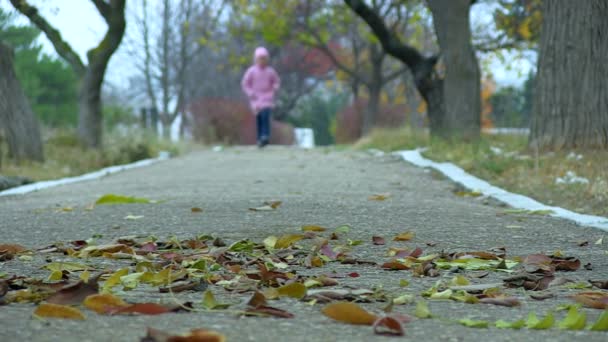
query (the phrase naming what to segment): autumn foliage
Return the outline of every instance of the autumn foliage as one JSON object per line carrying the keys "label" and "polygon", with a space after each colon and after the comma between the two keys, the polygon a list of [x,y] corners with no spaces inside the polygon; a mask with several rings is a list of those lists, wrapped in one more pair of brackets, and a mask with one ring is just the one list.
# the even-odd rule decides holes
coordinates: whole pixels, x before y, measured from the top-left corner
{"label": "autumn foliage", "polygon": [[[256,124],[255,117],[246,103],[236,100],[220,98],[203,98],[193,103],[189,108],[193,118],[193,133],[195,140],[207,143],[214,143],[237,144],[244,145],[256,143]],[[270,143],[275,144],[290,145],[294,143],[294,138],[293,127],[288,124],[272,120],[271,126],[272,130]]]}
{"label": "autumn foliage", "polygon": [[[336,143],[350,143],[355,141],[361,137],[363,114],[367,107],[367,99],[361,98],[344,108],[344,109],[337,114]],[[376,121],[376,127],[398,127],[404,125],[406,121],[408,108],[405,104],[384,104],[380,106]]]}

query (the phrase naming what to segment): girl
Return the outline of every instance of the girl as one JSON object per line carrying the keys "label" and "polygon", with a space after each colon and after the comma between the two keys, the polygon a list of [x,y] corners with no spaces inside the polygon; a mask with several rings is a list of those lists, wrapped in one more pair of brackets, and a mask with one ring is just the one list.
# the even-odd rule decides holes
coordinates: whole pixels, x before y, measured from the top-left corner
{"label": "girl", "polygon": [[280,86],[280,79],[277,73],[269,64],[269,54],[266,48],[262,47],[258,47],[255,51],[254,56],[254,65],[248,68],[243,77],[241,84],[243,90],[249,99],[250,105],[256,118],[257,126],[257,143],[259,147],[263,147],[268,144],[270,136],[270,121],[272,108],[274,107],[274,97]]}

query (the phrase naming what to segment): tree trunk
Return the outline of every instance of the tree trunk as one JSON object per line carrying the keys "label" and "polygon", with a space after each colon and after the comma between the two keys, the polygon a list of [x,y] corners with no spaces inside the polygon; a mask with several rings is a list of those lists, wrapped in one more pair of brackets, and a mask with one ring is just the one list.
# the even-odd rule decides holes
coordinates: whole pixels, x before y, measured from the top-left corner
{"label": "tree trunk", "polygon": [[480,70],[471,41],[471,34],[469,16],[471,0],[429,0],[428,5],[431,10],[435,29],[446,70],[443,82],[443,88],[445,103],[444,107],[445,111],[444,122],[440,135],[447,137],[462,138],[469,140],[477,140],[480,134],[481,112],[480,77]]}
{"label": "tree trunk", "polygon": [[556,150],[574,148],[608,148],[608,87],[606,83],[608,79],[608,67],[606,60],[608,53],[608,3],[604,0],[588,0],[582,1],[554,0],[543,2],[543,21],[541,33],[534,106],[529,144],[534,148]]}
{"label": "tree trunk", "polygon": [[11,48],[1,43],[0,44],[0,125],[4,127],[4,131],[6,136],[9,150],[9,156],[19,161],[24,160],[28,160],[43,161],[43,148],[39,126],[36,118],[22,89],[19,81],[16,77],[13,65],[13,52]]}
{"label": "tree trunk", "polygon": [[103,80],[103,74],[89,68],[80,81],[79,98],[79,110],[78,133],[81,141],[87,146],[96,148],[101,146],[101,139],[103,131],[102,102],[101,104],[101,87]]}

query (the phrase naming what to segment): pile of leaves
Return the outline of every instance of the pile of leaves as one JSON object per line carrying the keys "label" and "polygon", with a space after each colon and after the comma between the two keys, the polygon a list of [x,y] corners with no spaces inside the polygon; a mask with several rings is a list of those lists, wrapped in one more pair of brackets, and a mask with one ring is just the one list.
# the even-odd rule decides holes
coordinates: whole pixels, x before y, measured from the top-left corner
{"label": "pile of leaves", "polygon": [[[511,307],[520,305],[522,298],[515,295],[523,292],[511,290],[523,288],[531,299],[542,300],[560,295],[556,288],[583,289],[570,295],[573,303],[563,307],[567,312],[565,318],[557,323],[561,329],[608,330],[608,315],[605,311],[596,322],[588,325],[585,312],[580,306],[603,310],[608,309],[608,280],[596,280],[580,283],[559,275],[584,267],[591,268],[591,264],[583,265],[579,259],[560,255],[531,254],[522,258],[508,258],[506,248],[497,248],[487,251],[426,251],[420,247],[409,248],[409,242],[416,238],[413,232],[407,231],[392,237],[392,246],[386,250],[386,260],[379,263],[357,257],[356,250],[371,245],[384,246],[388,238],[372,235],[368,241],[353,240],[348,237],[352,227],[344,225],[331,229],[315,225],[301,226],[301,231],[279,236],[270,236],[261,241],[243,240],[227,241],[218,236],[202,235],[184,239],[173,237],[163,240],[153,236],[126,236],[104,244],[95,239],[61,242],[35,249],[13,244],[0,245],[0,262],[30,262],[36,256],[47,260],[42,268],[49,274],[45,279],[16,274],[0,274],[0,305],[13,305],[17,303],[37,303],[33,315],[42,318],[58,318],[82,320],[91,315],[154,315],[187,312],[227,312],[242,316],[293,318],[295,314],[272,305],[272,301],[288,298],[322,306],[321,313],[338,322],[371,326],[376,334],[403,336],[405,325],[416,319],[439,318],[430,312],[427,300],[445,300]],[[418,278],[439,278],[433,286],[419,294],[391,293],[380,287],[369,289],[348,287],[343,280],[361,277],[359,272],[339,273],[327,269],[333,265],[352,265],[379,269],[408,275],[413,281]],[[513,322],[497,321],[492,324],[498,328],[549,329],[556,323],[554,313],[549,311],[541,320],[532,311],[527,318]],[[141,291],[168,293],[170,299],[167,303],[127,302],[119,294],[136,288]],[[211,336],[209,340],[222,341],[224,337],[218,333],[205,330],[195,330],[190,335],[176,336],[150,329],[146,341],[171,341],[200,335]],[[173,294],[186,291],[202,293],[199,301],[181,303]],[[107,196],[97,204],[148,203],[142,199],[127,199]],[[469,327],[482,328],[490,326],[490,322],[462,319],[453,322]],[[416,304],[412,315],[393,312],[394,305]],[[224,303],[215,298],[218,293],[232,293],[231,298],[243,298],[237,302]],[[369,312],[358,303],[382,303],[382,312]],[[260,211],[276,210],[281,203],[276,201],[249,210]],[[500,282],[482,282],[489,274],[502,275]],[[403,278],[399,284],[405,288],[410,282]],[[193,213],[203,212],[197,208]]]}

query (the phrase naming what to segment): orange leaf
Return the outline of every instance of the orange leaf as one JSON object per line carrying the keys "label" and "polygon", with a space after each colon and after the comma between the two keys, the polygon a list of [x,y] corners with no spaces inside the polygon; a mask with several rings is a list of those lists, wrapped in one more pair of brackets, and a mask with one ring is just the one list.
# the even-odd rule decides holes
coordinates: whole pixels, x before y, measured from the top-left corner
{"label": "orange leaf", "polygon": [[301,227],[302,231],[309,232],[322,232],[327,230],[327,228],[315,225],[306,225]]}
{"label": "orange leaf", "polygon": [[406,232],[405,232],[398,235],[392,240],[396,241],[408,241],[413,239],[415,235],[415,233],[410,231]]}
{"label": "orange leaf", "polygon": [[0,253],[3,252],[7,252],[12,254],[16,254],[27,250],[26,248],[20,245],[16,244],[0,244]]}
{"label": "orange leaf", "polygon": [[375,334],[382,335],[401,336],[405,335],[404,328],[402,322],[396,318],[389,316],[383,317],[376,320],[373,324]]}
{"label": "orange leaf", "polygon": [[123,307],[129,306],[129,304],[125,302],[120,298],[110,294],[94,294],[86,297],[83,303],[85,307],[96,312],[100,314],[105,314],[109,312],[114,311]]}
{"label": "orange leaf", "polygon": [[350,324],[363,325],[372,325],[376,321],[377,317],[376,315],[370,313],[356,304],[349,302],[337,302],[325,306],[322,310],[323,314],[337,321]]}
{"label": "orange leaf", "polygon": [[49,303],[44,303],[39,305],[34,312],[35,316],[43,318],[56,318],[69,319],[84,320],[85,318],[81,311],[76,308],[64,305],[53,304]]}

